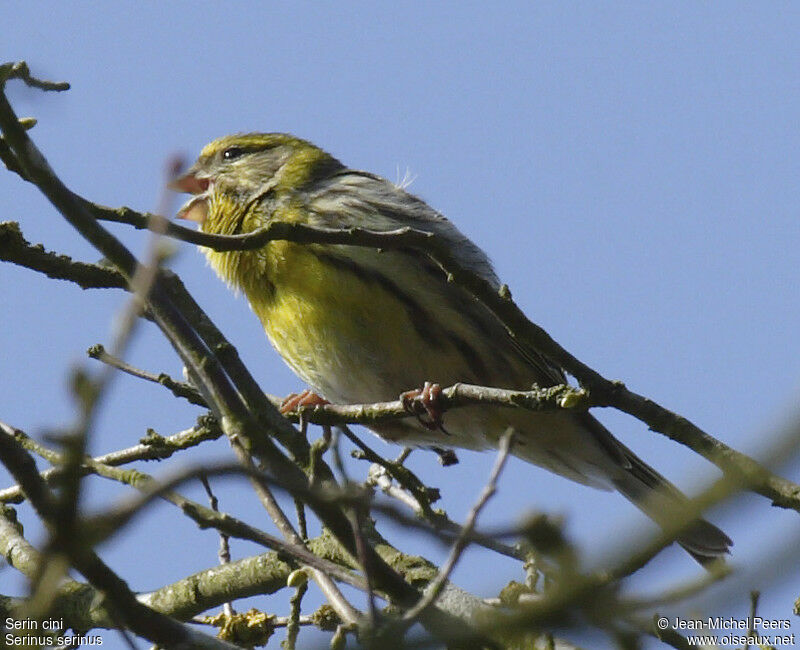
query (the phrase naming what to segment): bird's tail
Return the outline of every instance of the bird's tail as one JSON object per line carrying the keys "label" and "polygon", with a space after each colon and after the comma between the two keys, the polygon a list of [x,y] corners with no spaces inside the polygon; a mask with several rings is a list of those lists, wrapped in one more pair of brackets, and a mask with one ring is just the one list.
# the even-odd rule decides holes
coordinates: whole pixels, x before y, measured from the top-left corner
{"label": "bird's tail", "polygon": [[[676,487],[612,435],[600,422],[590,415],[585,414],[579,418],[583,425],[591,431],[595,439],[612,457],[615,467],[608,477],[612,485],[636,506],[662,527],[670,527],[675,523],[674,518],[680,517],[689,501]],[[703,519],[698,519],[687,526],[676,540],[696,561],[705,566],[728,553],[733,543],[729,537],[717,527]]]}
{"label": "bird's tail", "polygon": [[[627,461],[624,474],[612,480],[616,489],[656,522],[665,527],[675,523],[669,520],[680,515],[681,506],[687,502],[686,497],[672,484],[628,449],[621,444],[622,449]],[[733,541],[721,530],[704,519],[698,519],[689,525],[676,540],[700,565],[705,565],[728,553]]]}

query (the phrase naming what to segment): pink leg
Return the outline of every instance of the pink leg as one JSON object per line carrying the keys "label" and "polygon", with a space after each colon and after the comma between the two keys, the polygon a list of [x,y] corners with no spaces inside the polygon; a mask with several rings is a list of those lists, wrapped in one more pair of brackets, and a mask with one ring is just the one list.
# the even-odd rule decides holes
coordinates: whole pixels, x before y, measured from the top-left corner
{"label": "pink leg", "polygon": [[[442,426],[442,419],[443,411],[441,407],[440,401],[442,390],[439,384],[426,381],[422,389],[416,389],[404,392],[400,395],[400,399],[403,403],[405,409],[409,412],[417,416],[421,424],[431,430],[444,430]],[[427,415],[429,420],[421,419],[423,414]]]}
{"label": "pink leg", "polygon": [[315,406],[329,404],[330,402],[307,389],[299,393],[293,393],[286,397],[282,402],[279,409],[281,413],[285,415],[296,411],[302,407],[309,406]]}

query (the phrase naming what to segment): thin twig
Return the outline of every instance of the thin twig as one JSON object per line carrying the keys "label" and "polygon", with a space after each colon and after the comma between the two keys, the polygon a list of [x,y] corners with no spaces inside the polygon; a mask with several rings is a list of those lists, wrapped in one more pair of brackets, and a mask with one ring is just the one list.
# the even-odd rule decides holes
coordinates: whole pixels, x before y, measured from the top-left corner
{"label": "thin twig", "polygon": [[[302,617],[302,602],[308,588],[307,582],[303,582],[296,587],[295,592],[290,599],[290,611],[286,625],[287,629],[286,633],[286,637],[282,645],[285,650],[295,650],[298,635]],[[302,501],[295,496],[294,501],[297,519],[298,531],[304,543],[308,545],[308,534],[305,507]]]}
{"label": "thin twig", "polygon": [[750,638],[755,637],[756,617],[760,596],[760,592],[756,590],[750,591],[750,612],[747,639],[743,650],[749,650],[750,646]]}
{"label": "thin twig", "polygon": [[675,587],[666,588],[657,596],[650,598],[625,599],[620,603],[621,611],[651,610],[655,608],[683,601],[705,591],[708,587],[721,581],[730,575],[732,571],[730,567],[722,564],[715,566],[709,571],[702,574],[697,578],[688,581]]}
{"label": "thin twig", "polygon": [[30,244],[23,236],[18,223],[14,222],[1,222],[0,227],[0,259],[44,274],[49,278],[73,282],[84,289],[97,288],[127,288],[127,281],[117,270],[99,265],[75,261],[68,256],[45,250],[43,246]]}
{"label": "thin twig", "polygon": [[284,646],[286,650],[295,650],[298,634],[299,636],[299,627],[303,618],[301,614],[302,610],[302,601],[308,589],[308,583],[304,582],[297,586],[295,592],[290,599],[290,612],[287,618],[287,628],[285,642]]}
{"label": "thin twig", "polygon": [[[436,536],[437,541],[451,543],[462,532],[463,527],[445,515],[436,512],[433,517],[427,516],[421,509],[417,500],[402,489],[394,485],[382,466],[375,464],[370,467],[368,481],[373,484],[390,497],[410,508],[416,516],[411,517],[391,505],[378,502],[372,504],[371,509],[386,515],[398,523]],[[481,532],[473,531],[470,536],[470,542],[511,558],[524,561],[526,556],[524,552],[497,539],[495,533],[488,535]],[[516,526],[510,534],[519,537],[520,531]]]}
{"label": "thin twig", "polygon": [[[377,612],[367,549],[367,543],[364,536],[362,527],[363,523],[363,505],[357,502],[347,509],[347,515],[350,522],[356,544],[357,557],[358,563],[367,585],[367,599],[368,625],[370,629],[374,629],[377,618]],[[332,453],[334,464],[341,477],[343,488],[346,492],[356,488],[356,484],[351,481],[341,456],[340,445],[339,428],[332,432],[330,425],[323,425],[323,436],[327,439]]]}
{"label": "thin twig", "polygon": [[7,80],[16,79],[23,81],[27,86],[45,91],[51,91],[60,92],[69,90],[70,84],[66,82],[53,82],[37,78],[30,74],[30,70],[26,62],[21,61],[17,62],[0,64],[0,91]]}
{"label": "thin twig", "polygon": [[[244,468],[251,473],[251,482],[263,506],[286,540],[293,545],[302,548],[306,548],[304,541],[294,528],[288,518],[278,504],[268,484],[257,470],[249,455],[240,445],[233,441],[232,446]],[[351,623],[356,624],[362,619],[362,615],[350,604],[327,573],[321,571],[316,563],[305,567],[318,586],[342,620]]]}
{"label": "thin twig", "polygon": [[513,443],[514,430],[510,427],[500,439],[496,459],[488,480],[478,499],[472,507],[465,521],[461,533],[454,543],[447,559],[436,578],[429,584],[422,599],[403,616],[403,620],[409,624],[415,622],[425,610],[435,603],[462,554],[469,543],[470,536],[475,527],[479,513],[488,501],[495,494],[498,479],[504,467]]}
{"label": "thin twig", "polygon": [[89,357],[100,361],[132,376],[154,383],[160,384],[169,390],[177,397],[184,398],[191,403],[199,406],[208,407],[208,405],[198,390],[189,383],[176,381],[165,373],[156,375],[135,367],[120,359],[108,353],[100,343],[90,347],[87,351]]}
{"label": "thin twig", "polygon": [[[229,535],[221,531],[218,531],[220,542],[218,557],[221,565],[229,564],[231,560],[229,541]],[[209,498],[209,504],[211,508],[215,513],[220,514],[218,500],[212,489],[207,476],[201,474],[199,478]],[[226,601],[223,605],[223,612],[228,617],[232,617],[236,613],[230,601]]]}
{"label": "thin twig", "polygon": [[431,504],[439,499],[439,493],[437,489],[427,487],[413,472],[402,464],[405,459],[401,452],[401,458],[393,462],[386,460],[354,434],[350,428],[344,424],[336,426],[353,444],[357,446],[358,450],[353,452],[354,457],[364,459],[383,468],[387,473],[412,495],[418,505],[414,508],[431,521],[438,519],[439,515],[433,511]]}
{"label": "thin twig", "polygon": [[[93,467],[102,466],[114,467],[141,460],[162,460],[181,450],[190,448],[207,441],[215,440],[224,435],[213,418],[205,416],[199,419],[199,424],[192,428],[167,437],[158,436],[152,432],[146,439],[146,443],[87,459],[93,461],[82,463],[82,472],[91,474]],[[22,431],[1,421],[0,427],[13,436],[28,450],[46,459],[56,466],[43,471],[39,474],[48,484],[56,480],[63,473],[63,468],[58,464],[62,462],[59,454],[36,442]],[[21,503],[26,497],[18,485],[0,490],[0,503]]]}

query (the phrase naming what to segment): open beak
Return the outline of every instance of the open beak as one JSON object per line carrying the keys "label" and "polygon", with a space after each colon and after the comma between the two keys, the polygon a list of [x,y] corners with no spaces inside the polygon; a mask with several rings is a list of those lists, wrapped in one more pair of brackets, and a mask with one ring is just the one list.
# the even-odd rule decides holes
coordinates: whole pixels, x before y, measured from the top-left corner
{"label": "open beak", "polygon": [[184,174],[178,177],[168,184],[168,188],[178,192],[194,194],[194,196],[181,207],[176,216],[180,218],[190,220],[202,224],[208,216],[208,207],[209,191],[211,186],[210,179],[201,175],[193,166]]}

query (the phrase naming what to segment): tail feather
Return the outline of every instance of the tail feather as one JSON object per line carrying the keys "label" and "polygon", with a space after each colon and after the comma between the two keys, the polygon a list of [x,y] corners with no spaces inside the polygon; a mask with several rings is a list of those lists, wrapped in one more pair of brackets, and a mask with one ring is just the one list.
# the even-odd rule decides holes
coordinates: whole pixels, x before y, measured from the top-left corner
{"label": "tail feather", "polygon": [[[635,505],[660,525],[672,524],[670,520],[688,500],[678,489],[629,450],[623,447],[629,464],[624,475],[613,480],[615,488]],[[705,566],[722,556],[728,554],[733,542],[722,530],[703,519],[698,519],[689,525],[676,540],[696,561]]]}
{"label": "tail feather", "polygon": [[[591,416],[586,416],[584,422],[604,448],[610,451],[620,471],[617,475],[611,477],[612,484],[618,491],[657,523],[663,526],[672,525],[671,520],[689,500],[676,487],[615,438],[601,423]],[[702,518],[690,523],[676,540],[697,562],[704,566],[729,553],[733,542],[722,530]]]}

